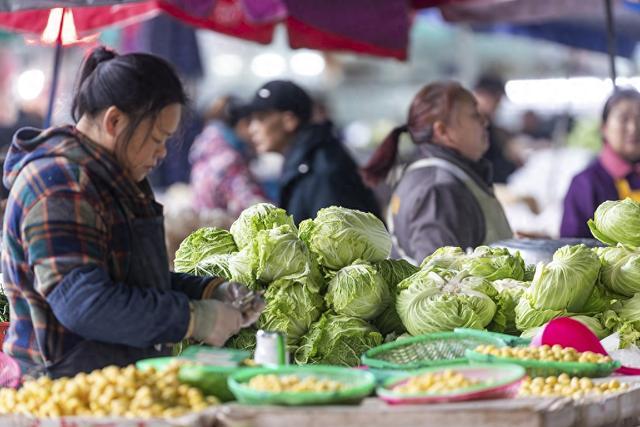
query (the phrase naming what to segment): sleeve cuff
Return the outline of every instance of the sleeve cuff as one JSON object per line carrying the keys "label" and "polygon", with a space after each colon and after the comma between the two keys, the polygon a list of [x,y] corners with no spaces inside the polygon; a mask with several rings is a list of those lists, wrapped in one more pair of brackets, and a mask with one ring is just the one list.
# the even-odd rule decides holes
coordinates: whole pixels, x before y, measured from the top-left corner
{"label": "sleeve cuff", "polygon": [[224,278],[219,277],[212,280],[206,285],[202,293],[201,299],[211,299],[215,291],[220,285],[226,281]]}

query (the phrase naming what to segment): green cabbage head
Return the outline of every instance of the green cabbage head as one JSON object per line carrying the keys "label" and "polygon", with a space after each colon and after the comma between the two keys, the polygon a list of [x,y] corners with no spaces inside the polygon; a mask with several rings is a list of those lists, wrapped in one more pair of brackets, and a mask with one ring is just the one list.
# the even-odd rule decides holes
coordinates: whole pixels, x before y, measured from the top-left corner
{"label": "green cabbage head", "polygon": [[465,252],[460,247],[446,246],[438,249],[424,259],[419,267],[426,270],[434,268],[434,267],[447,269],[454,268],[454,266],[458,261],[466,256]]}
{"label": "green cabbage head", "polygon": [[531,282],[532,281],[534,276],[535,276],[536,265],[534,264],[527,264],[525,268],[524,276],[523,277],[523,281],[527,282]]}
{"label": "green cabbage head", "polygon": [[489,330],[502,333],[513,334],[517,334],[517,328],[515,322],[515,309],[521,297],[529,286],[529,283],[510,279],[497,280],[492,283],[498,294],[494,299],[496,303],[496,313],[491,323],[488,327]]}
{"label": "green cabbage head", "polygon": [[551,262],[547,264],[539,263],[530,288],[531,303],[534,308],[553,310],[561,310],[566,309],[572,312],[579,312],[583,307],[591,295],[600,271],[601,264],[599,259],[595,253],[584,245],[564,246],[556,251]]}
{"label": "green cabbage head", "polygon": [[230,231],[239,249],[242,249],[252,242],[260,231],[267,230],[283,225],[287,225],[295,232],[297,232],[293,217],[288,215],[285,210],[268,203],[259,203],[245,209],[231,226]]}
{"label": "green cabbage head", "polygon": [[640,203],[629,198],[619,201],[605,201],[597,208],[594,214],[594,219],[588,221],[588,225],[594,237],[599,240],[609,245],[614,246],[619,243],[636,247],[640,247]]}
{"label": "green cabbage head", "polygon": [[326,311],[317,322],[312,325],[310,330],[303,338],[300,346],[293,355],[297,364],[322,364],[352,366],[359,365],[361,355],[368,350],[382,343],[383,337],[376,329],[364,320],[347,316],[337,315]]}
{"label": "green cabbage head", "polygon": [[405,260],[401,260],[389,259],[373,263],[373,265],[377,271],[388,285],[390,290],[394,295],[397,284],[419,271],[419,268]]}
{"label": "green cabbage head", "polygon": [[333,309],[337,314],[360,318],[366,320],[372,319],[381,314],[390,303],[389,287],[374,267],[369,264],[355,264],[342,268],[329,283],[326,298],[329,307]]}
{"label": "green cabbage head", "polygon": [[388,285],[390,298],[390,303],[384,311],[372,321],[375,327],[385,336],[393,333],[400,335],[407,332],[397,312],[395,304],[397,291],[397,285],[403,280],[419,271],[419,268],[404,260],[394,260],[390,259],[375,263],[374,266],[378,272],[383,278]]}
{"label": "green cabbage head", "polygon": [[266,306],[257,323],[258,328],[270,331],[278,331],[286,334],[288,344],[292,346],[296,345],[300,339],[308,330],[313,323],[319,318],[323,311],[324,301],[323,297],[299,281],[294,281],[286,279],[280,279],[270,284],[265,294]]}
{"label": "green cabbage head", "polygon": [[174,266],[176,272],[187,273],[202,275],[206,274],[199,266],[200,263],[214,255],[229,254],[239,251],[232,236],[227,230],[214,227],[205,227],[197,230],[190,234],[180,245],[175,255]]}
{"label": "green cabbage head", "polygon": [[321,287],[322,280],[307,247],[298,237],[288,224],[271,229],[259,231],[253,241],[236,255],[230,263],[231,274],[241,282],[247,284],[241,280],[260,283],[265,285],[279,279],[299,280],[317,290]]}
{"label": "green cabbage head", "polygon": [[396,335],[400,335],[406,332],[406,330],[398,314],[395,303],[395,302],[389,304],[385,310],[371,322],[380,332],[385,337],[390,334],[395,333]]}
{"label": "green cabbage head", "polygon": [[333,206],[320,210],[314,220],[306,220],[301,223],[299,233],[300,237],[317,257],[319,264],[327,269],[336,271],[353,263],[357,260],[372,262],[381,261],[389,257],[391,249],[391,238],[383,223],[374,214]]}
{"label": "green cabbage head", "polygon": [[620,348],[626,348],[632,345],[637,345],[640,341],[640,330],[636,326],[636,322],[623,319],[614,310],[608,310],[601,314],[601,323],[608,329],[619,334],[620,338]]}
{"label": "green cabbage head", "polygon": [[614,294],[608,291],[604,287],[600,282],[597,282],[590,296],[585,304],[579,312],[583,314],[595,315],[603,312],[611,308],[621,297]]}
{"label": "green cabbage head", "polygon": [[623,301],[621,301],[620,307],[616,307],[615,311],[624,322],[631,322],[637,330],[640,330],[640,292],[631,298]]}
{"label": "green cabbage head", "polygon": [[247,329],[242,329],[239,333],[232,337],[225,343],[225,347],[235,349],[248,351],[254,353],[256,346],[256,336],[257,330],[253,328],[245,328]]}
{"label": "green cabbage head", "polygon": [[209,276],[222,277],[230,281],[232,277],[229,266],[229,262],[233,254],[218,254],[216,255],[212,255],[198,263],[196,270],[192,274],[200,276]]}
{"label": "green cabbage head", "polygon": [[252,248],[248,246],[235,254],[231,255],[228,261],[229,270],[231,274],[231,280],[245,285],[251,289],[256,290],[260,290],[267,283],[262,283],[256,280],[253,265],[253,260],[251,252]]}
{"label": "green cabbage head", "polygon": [[257,280],[267,283],[280,279],[304,279],[313,273],[311,254],[303,241],[299,239],[296,232],[287,224],[273,229],[260,231],[250,246],[253,266]]}
{"label": "green cabbage head", "polygon": [[402,281],[398,286],[399,292],[396,303],[396,309],[407,331],[412,335],[417,335],[441,331],[451,331],[457,327],[483,329],[491,322],[496,310],[495,304],[489,296],[480,290],[490,288],[495,292],[489,282],[473,280],[465,282],[464,272],[448,280],[433,271],[423,270]]}
{"label": "green cabbage head", "polygon": [[530,289],[521,296],[518,303],[515,308],[515,320],[516,328],[520,331],[524,331],[542,326],[551,320],[560,317],[565,317],[569,314],[565,310],[537,309],[531,304]]}
{"label": "green cabbage head", "polygon": [[518,251],[513,256],[506,248],[494,248],[486,246],[479,246],[472,253],[465,257],[461,258],[458,262],[454,263],[454,268],[461,270],[466,270],[470,275],[474,276],[483,277],[491,281],[505,279],[523,280],[525,272],[525,264]]}
{"label": "green cabbage head", "polygon": [[640,292],[640,251],[630,249],[620,244],[615,247],[600,248],[596,251],[599,255],[602,262],[601,281],[610,290],[618,294],[628,297]]}

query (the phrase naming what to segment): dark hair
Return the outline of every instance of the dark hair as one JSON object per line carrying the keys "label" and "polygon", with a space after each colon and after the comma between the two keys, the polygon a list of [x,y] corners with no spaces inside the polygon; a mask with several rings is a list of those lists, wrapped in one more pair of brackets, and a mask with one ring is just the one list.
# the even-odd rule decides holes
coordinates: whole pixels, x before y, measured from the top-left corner
{"label": "dark hair", "polygon": [[604,106],[602,114],[602,124],[604,125],[607,121],[610,113],[613,108],[620,102],[624,100],[631,100],[640,101],[640,93],[636,89],[628,88],[620,89],[616,88],[611,96],[607,100]]}
{"label": "dark hair", "polygon": [[239,121],[250,116],[251,111],[247,103],[243,102],[239,97],[233,95],[229,95],[220,98],[215,101],[205,114],[205,120],[218,120],[223,122],[230,127],[235,127]]}
{"label": "dark hair", "polygon": [[473,94],[456,82],[435,82],[424,87],[416,94],[409,108],[407,124],[394,128],[374,153],[367,164],[361,171],[364,181],[370,186],[374,186],[385,179],[395,162],[401,133],[408,131],[414,144],[422,144],[432,142],[433,126],[437,121],[447,121],[455,103],[463,99],[474,100]]}
{"label": "dark hair", "polygon": [[496,75],[490,74],[484,74],[479,77],[474,86],[474,91],[483,91],[493,95],[493,96],[500,97],[504,95],[505,91],[504,86],[505,86],[504,82],[502,78]]}
{"label": "dark hair", "polygon": [[187,97],[182,84],[173,67],[163,59],[153,55],[142,53],[133,53],[120,55],[104,47],[97,47],[86,57],[80,71],[72,104],[72,117],[77,123],[83,115],[92,117],[113,105],[129,116],[130,122],[122,139],[117,142],[116,156],[121,158],[131,137],[140,123],[147,118],[155,119],[163,108],[176,103],[183,105],[187,104]]}

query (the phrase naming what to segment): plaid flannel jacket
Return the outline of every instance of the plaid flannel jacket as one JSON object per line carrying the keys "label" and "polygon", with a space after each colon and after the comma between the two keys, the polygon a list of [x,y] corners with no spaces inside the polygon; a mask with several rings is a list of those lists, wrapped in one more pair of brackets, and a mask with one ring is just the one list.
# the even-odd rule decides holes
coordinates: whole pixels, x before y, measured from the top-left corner
{"label": "plaid flannel jacket", "polygon": [[[3,349],[23,365],[41,365],[58,360],[77,343],[84,339],[97,339],[75,333],[64,326],[54,314],[48,298],[63,279],[71,277],[83,295],[96,289],[117,285],[125,280],[129,259],[129,238],[126,234],[128,219],[162,215],[162,208],[155,201],[148,183],[135,184],[124,172],[113,155],[84,136],[71,126],[46,130],[24,129],[16,134],[5,163],[3,181],[10,190],[3,228],[2,272],[5,290],[10,301],[11,325]],[[136,306],[145,303],[126,295],[129,300],[117,307],[133,307],[126,316],[117,312],[110,313],[108,303],[92,318],[98,330],[112,329],[121,331],[123,343],[138,342],[142,345],[179,341],[184,335],[189,322],[188,298],[199,298],[208,279],[172,273],[172,286],[181,291],[152,295],[154,309]],[[101,288],[82,276],[82,270],[93,266],[106,273]],[[96,309],[88,306],[72,309],[83,311]]]}

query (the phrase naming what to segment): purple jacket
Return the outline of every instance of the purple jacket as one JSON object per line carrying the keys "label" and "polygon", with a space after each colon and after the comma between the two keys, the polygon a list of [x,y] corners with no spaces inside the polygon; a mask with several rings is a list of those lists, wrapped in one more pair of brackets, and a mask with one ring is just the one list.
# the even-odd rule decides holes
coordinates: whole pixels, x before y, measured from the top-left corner
{"label": "purple jacket", "polygon": [[587,225],[587,221],[592,218],[597,207],[606,200],[619,200],[620,196],[615,184],[616,179],[626,179],[632,190],[640,189],[640,173],[637,167],[621,159],[606,143],[600,157],[573,179],[564,201],[564,211],[560,233],[560,237],[575,237],[588,238],[593,237]]}

